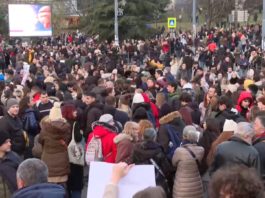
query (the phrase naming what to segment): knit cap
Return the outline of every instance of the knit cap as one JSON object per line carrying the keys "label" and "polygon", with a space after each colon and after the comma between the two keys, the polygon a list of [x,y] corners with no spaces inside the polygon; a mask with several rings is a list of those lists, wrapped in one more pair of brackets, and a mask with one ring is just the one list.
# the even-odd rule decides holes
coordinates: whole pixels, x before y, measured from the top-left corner
{"label": "knit cap", "polygon": [[237,123],[235,121],[226,119],[223,127],[223,132],[231,132],[232,131],[233,132],[237,130]]}
{"label": "knit cap", "polygon": [[143,135],[145,140],[154,140],[155,136],[156,138],[157,133],[155,129],[153,128],[149,128],[145,129],[145,130]]}
{"label": "knit cap", "polygon": [[113,125],[114,122],[113,117],[111,114],[105,114],[101,116],[99,120],[99,122],[101,122]]}
{"label": "knit cap", "polygon": [[141,95],[143,94],[137,93],[136,92],[133,98],[133,103],[132,101],[133,104],[144,103],[144,97]]}
{"label": "knit cap", "polygon": [[56,121],[62,119],[63,119],[61,109],[61,104],[59,102],[55,102],[53,106],[50,111],[49,115],[49,119],[52,121]]}
{"label": "knit cap", "polygon": [[20,105],[19,104],[18,100],[14,98],[11,98],[7,100],[6,105],[6,109],[9,110],[12,106],[16,105]]}

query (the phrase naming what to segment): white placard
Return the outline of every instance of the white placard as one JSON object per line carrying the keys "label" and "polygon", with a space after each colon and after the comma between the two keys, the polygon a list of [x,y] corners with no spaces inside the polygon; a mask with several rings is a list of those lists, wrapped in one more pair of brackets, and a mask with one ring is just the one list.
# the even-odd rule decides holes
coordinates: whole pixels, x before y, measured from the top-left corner
{"label": "white placard", "polygon": [[[142,190],[148,187],[152,186],[152,187],[156,186],[155,177],[155,171],[153,165],[135,165],[125,177],[121,179],[118,186],[119,188],[119,198],[132,198],[133,195]],[[90,166],[89,178],[88,187],[87,198],[102,198],[103,196],[106,185],[109,184],[112,172],[113,164],[101,162],[92,162]]]}

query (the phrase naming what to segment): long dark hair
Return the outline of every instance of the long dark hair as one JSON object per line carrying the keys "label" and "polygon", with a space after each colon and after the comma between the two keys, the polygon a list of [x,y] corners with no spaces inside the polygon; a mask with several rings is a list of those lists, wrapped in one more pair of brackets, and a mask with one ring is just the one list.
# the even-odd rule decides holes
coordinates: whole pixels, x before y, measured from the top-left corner
{"label": "long dark hair", "polygon": [[217,119],[209,118],[207,119],[206,120],[206,129],[207,131],[215,133],[217,135],[221,134],[220,133],[220,132],[217,121],[215,120]]}
{"label": "long dark hair", "polygon": [[24,96],[26,97],[23,97],[19,103],[19,114],[18,114],[20,118],[25,112],[25,110],[29,108],[30,106],[29,105],[30,101],[30,97],[28,96]]}

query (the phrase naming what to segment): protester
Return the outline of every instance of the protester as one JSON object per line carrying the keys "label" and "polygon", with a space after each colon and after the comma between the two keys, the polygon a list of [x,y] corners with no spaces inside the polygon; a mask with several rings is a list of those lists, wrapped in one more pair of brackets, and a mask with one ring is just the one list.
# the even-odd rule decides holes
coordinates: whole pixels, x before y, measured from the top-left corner
{"label": "protester", "polygon": [[70,124],[63,118],[61,110],[60,103],[56,102],[55,101],[54,105],[50,111],[49,116],[45,118],[41,123],[41,130],[39,138],[39,141],[42,146],[42,151],[41,160],[44,161],[48,168],[49,173],[48,178],[48,182],[52,183],[61,184],[66,187],[66,183],[68,180],[68,175],[70,172],[70,167],[67,150],[67,145],[69,144],[71,137],[71,133]]}
{"label": "protester", "polygon": [[134,148],[132,153],[132,157],[133,163],[137,164],[135,165],[142,164],[153,164],[155,167],[156,177],[156,181],[157,185],[163,187],[163,188],[167,194],[167,196],[170,196],[172,192],[172,187],[173,171],[172,167],[163,150],[158,143],[155,142],[157,134],[156,130],[153,128],[146,128],[143,135],[144,141],[142,142],[137,144]]}
{"label": "protester", "polygon": [[264,151],[265,145],[265,116],[263,115],[259,115],[255,118],[254,123],[254,125],[253,126],[255,134],[255,138],[253,142],[253,145],[258,152],[259,154],[260,160],[261,174],[264,185],[265,183],[265,155]]}
{"label": "protester", "polygon": [[92,130],[93,130],[89,135],[87,141],[86,150],[89,149],[90,142],[94,140],[92,139],[96,137],[100,139],[102,143],[102,153],[103,161],[105,162],[114,163],[117,155],[117,147],[113,140],[117,135],[118,130],[115,126],[114,119],[113,121],[113,116],[109,114],[105,114],[101,116],[100,116],[99,120],[93,123],[92,126]]}
{"label": "protester", "polygon": [[126,162],[127,164],[131,164],[132,162],[132,154],[133,148],[137,142],[141,139],[139,132],[139,124],[134,122],[126,122],[123,132],[115,137],[114,139],[114,143],[117,144],[117,154],[115,162],[117,163],[122,162]]}
{"label": "protester", "polygon": [[[262,136],[263,130],[260,111],[264,111],[264,72],[265,54],[261,48],[261,25],[247,25],[230,29],[222,28],[207,28],[204,24],[195,36],[195,51],[192,46],[193,42],[191,33],[183,30],[169,34],[162,28],[161,33],[149,38],[143,36],[141,40],[127,39],[120,42],[118,47],[116,42],[109,40],[105,41],[98,35],[88,35],[79,31],[56,34],[51,37],[36,38],[27,43],[19,39],[0,37],[0,65],[3,70],[0,74],[0,92],[1,96],[0,113],[0,129],[8,134],[11,140],[11,149],[19,154],[21,158],[31,157],[31,153],[45,161],[53,177],[65,183],[69,176],[67,189],[73,192],[77,190],[80,196],[83,178],[81,173],[82,167],[78,167],[79,173],[72,170],[70,174],[67,146],[71,138],[71,129],[75,128],[78,137],[73,137],[86,151],[89,144],[102,141],[98,147],[102,152],[100,160],[113,163],[124,160],[130,164],[134,157],[139,164],[151,164],[150,160],[142,163],[148,152],[161,154],[164,162],[172,157],[176,149],[184,149],[180,145],[184,125],[193,125],[199,133],[197,139],[204,152],[199,170],[202,175],[204,195],[208,194],[206,185],[210,182],[209,166],[217,169],[227,163],[234,163],[234,159],[240,159],[250,167],[257,167],[256,158],[250,139],[251,134],[246,132],[249,127],[243,127],[241,134],[237,129],[237,123],[246,122],[254,125],[256,134],[253,143],[258,151],[262,171]],[[64,126],[55,129],[56,121],[49,121],[49,116],[57,101],[62,103],[62,110],[68,109],[70,117],[63,115],[67,119],[59,123]],[[158,137],[148,141],[144,135],[146,130],[150,133],[156,131]],[[175,175],[173,169],[163,167],[169,178]],[[138,130],[135,123],[127,129],[126,122],[133,122],[139,123],[139,137],[137,137]],[[80,141],[81,133],[85,139],[87,147]],[[254,159],[245,162],[247,153]],[[165,185],[163,186],[168,196],[172,196]],[[222,156],[224,163],[214,157]],[[77,117],[72,119],[73,112],[77,111]],[[119,139],[129,134],[130,139]],[[99,135],[100,139],[96,137],[92,142],[94,134]],[[84,176],[88,166],[84,165]],[[162,191],[156,188],[157,195]],[[156,169],[156,176],[161,177]],[[20,108],[16,107],[20,100]],[[201,128],[206,124],[204,132]],[[125,152],[124,145],[129,148]],[[78,127],[73,127],[75,121]],[[34,112],[35,116],[28,116]],[[31,122],[26,122],[30,118]]]}
{"label": "protester", "polygon": [[48,168],[44,162],[38,159],[27,159],[20,164],[17,171],[17,182],[18,188],[19,190],[12,196],[15,198],[26,198],[41,197],[60,198],[64,198],[66,194],[65,190],[62,186],[55,184],[48,183]]}
{"label": "protester", "polygon": [[39,114],[39,118],[40,120],[46,116],[50,114],[49,113],[52,107],[53,107],[53,103],[49,100],[48,95],[46,91],[43,91],[40,96],[40,100],[35,104],[35,108],[38,110]]}
{"label": "protester", "polygon": [[211,174],[220,168],[229,164],[243,164],[248,167],[252,167],[256,169],[256,171],[260,173],[260,158],[258,153],[256,149],[251,145],[252,143],[252,139],[254,136],[254,132],[252,127],[250,123],[245,122],[241,122],[237,124],[237,127],[230,141],[226,141],[221,144],[217,147],[213,163],[211,167]]}
{"label": "protester", "polygon": [[11,151],[11,142],[9,134],[3,131],[0,131],[0,182],[0,196],[3,198],[7,198],[11,197],[12,193],[13,193],[17,190],[16,177],[16,171],[21,161],[20,157],[15,153],[16,152]]}
{"label": "protester", "polygon": [[19,110],[19,104],[17,100],[13,98],[11,98],[6,101],[6,108],[7,112],[4,116],[4,117],[0,119],[0,129],[8,133],[10,137],[11,141],[11,150],[22,156],[24,153],[26,146],[26,135],[23,131],[23,125],[21,120],[18,116]]}
{"label": "protester", "polygon": [[214,198],[221,197],[229,197],[231,196],[235,198],[260,198],[264,197],[264,187],[261,180],[258,175],[255,169],[247,167],[243,165],[234,165],[230,166],[224,167],[218,170],[213,176],[209,186],[210,197]]}
{"label": "protester", "polygon": [[195,128],[196,127],[190,126],[186,126],[183,130],[183,140],[181,146],[177,148],[174,154],[172,161],[173,166],[177,168],[176,171],[174,184],[173,191],[173,198],[182,197],[203,197],[203,190],[202,183],[199,171],[199,167],[204,153],[204,148],[196,145],[198,138],[198,133]]}
{"label": "protester", "polygon": [[[81,129],[80,123],[79,121],[80,115],[78,115],[78,112],[74,104],[70,103],[67,103],[62,105],[62,115],[65,120],[70,124],[71,131],[72,133],[72,137],[76,143],[81,143],[82,145],[83,135]],[[70,172],[67,185],[69,193],[72,198],[79,198],[81,197],[81,193],[83,186],[83,181],[79,179],[83,177],[83,170],[85,168],[81,165],[70,163]]]}

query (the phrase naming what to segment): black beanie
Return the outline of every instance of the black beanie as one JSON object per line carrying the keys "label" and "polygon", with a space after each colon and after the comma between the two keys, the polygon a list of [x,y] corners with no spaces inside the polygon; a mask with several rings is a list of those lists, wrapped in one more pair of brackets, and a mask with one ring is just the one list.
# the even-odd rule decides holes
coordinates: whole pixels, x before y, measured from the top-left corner
{"label": "black beanie", "polygon": [[6,140],[10,138],[8,134],[8,133],[1,131],[0,132],[0,146],[2,146],[5,142]]}

